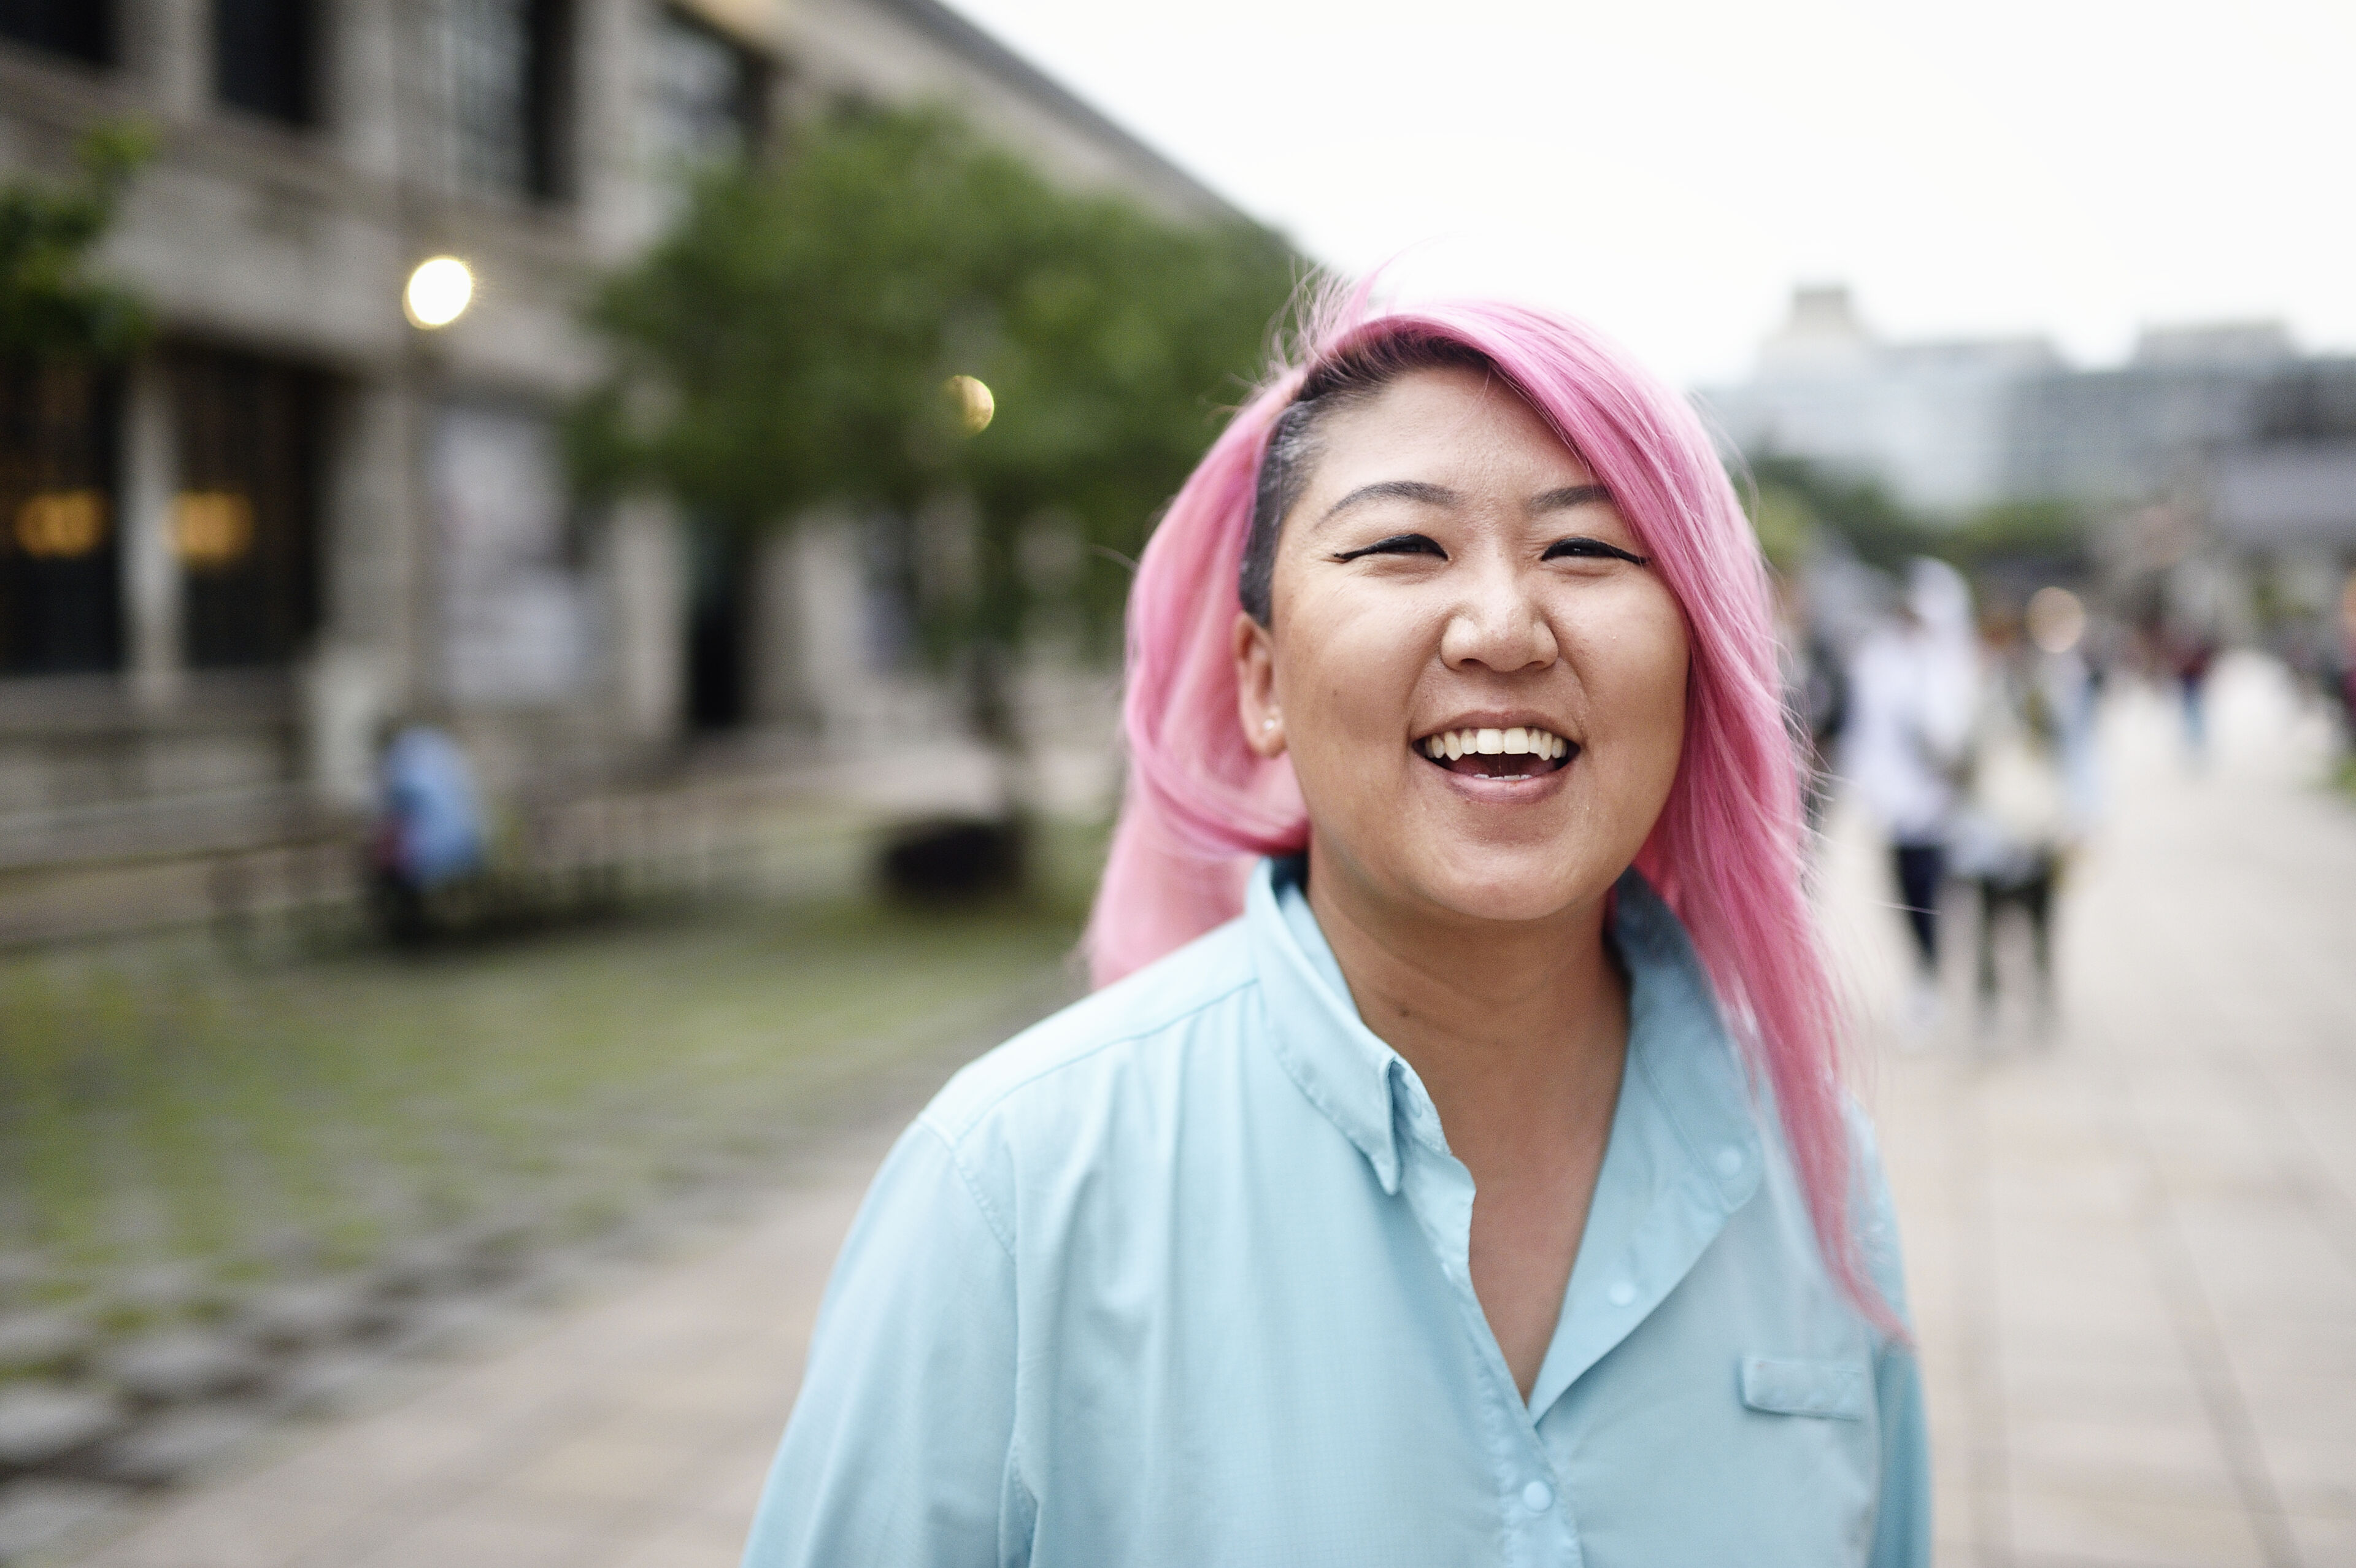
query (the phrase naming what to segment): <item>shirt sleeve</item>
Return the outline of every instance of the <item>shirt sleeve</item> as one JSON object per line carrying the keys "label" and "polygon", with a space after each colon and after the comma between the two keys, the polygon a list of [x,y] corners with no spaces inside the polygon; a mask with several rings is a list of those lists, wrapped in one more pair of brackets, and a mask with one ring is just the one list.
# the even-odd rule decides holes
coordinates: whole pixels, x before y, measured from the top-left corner
{"label": "shirt sleeve", "polygon": [[[1933,1558],[1932,1496],[1926,1415],[1915,1349],[1910,1341],[1885,1340],[1875,1357],[1875,1387],[1880,1437],[1880,1478],[1870,1568],[1927,1568]],[[1847,1109],[1858,1161],[1858,1208],[1864,1253],[1873,1282],[1890,1306],[1910,1327],[1900,1241],[1894,1209],[1870,1125],[1853,1103]]]}
{"label": "shirt sleeve", "polygon": [[995,1568],[1027,1556],[1029,1502],[1012,1461],[1016,1350],[1014,1268],[1004,1230],[939,1135],[920,1121],[905,1134],[881,1169],[841,1254],[816,1325],[805,1380],[760,1501],[743,1568]]}

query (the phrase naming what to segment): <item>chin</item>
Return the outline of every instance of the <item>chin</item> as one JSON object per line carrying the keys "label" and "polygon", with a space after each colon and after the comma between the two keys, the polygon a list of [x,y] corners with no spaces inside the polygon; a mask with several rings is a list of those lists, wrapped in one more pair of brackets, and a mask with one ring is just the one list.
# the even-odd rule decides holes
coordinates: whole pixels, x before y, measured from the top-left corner
{"label": "chin", "polygon": [[1467,919],[1514,924],[1540,923],[1565,915],[1608,891],[1617,876],[1569,874],[1560,852],[1523,851],[1510,855],[1488,854],[1456,858],[1451,870],[1424,879],[1423,895],[1453,912]]}

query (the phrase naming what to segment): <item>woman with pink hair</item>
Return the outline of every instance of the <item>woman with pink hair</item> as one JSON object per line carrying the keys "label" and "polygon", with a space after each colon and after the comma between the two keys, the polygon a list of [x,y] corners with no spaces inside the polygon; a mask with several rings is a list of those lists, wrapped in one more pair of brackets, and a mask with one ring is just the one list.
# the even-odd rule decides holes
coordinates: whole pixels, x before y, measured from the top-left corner
{"label": "woman with pink hair", "polygon": [[745,1560],[748,1564],[1281,1564],[1895,1565],[1929,1561],[1927,1463],[1889,1201],[1869,1136],[1839,1085],[1841,1021],[1803,893],[1799,766],[1780,702],[1767,590],[1756,543],[1703,430],[1683,400],[1575,321],[1495,303],[1379,311],[1360,293],[1328,304],[1291,364],[1233,420],[1176,498],[1141,560],[1129,613],[1129,795],[1087,936],[1099,991],[961,1072],[894,1147],[843,1250]]}

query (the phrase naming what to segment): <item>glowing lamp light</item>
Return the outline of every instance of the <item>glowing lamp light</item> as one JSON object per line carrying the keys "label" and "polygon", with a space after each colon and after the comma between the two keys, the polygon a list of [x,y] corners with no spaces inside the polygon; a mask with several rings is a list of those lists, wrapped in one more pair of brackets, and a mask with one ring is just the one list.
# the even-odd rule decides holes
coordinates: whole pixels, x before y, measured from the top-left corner
{"label": "glowing lamp light", "polygon": [[181,492],[174,501],[171,533],[174,549],[184,562],[196,569],[230,566],[245,556],[252,548],[256,529],[251,499],[241,493],[224,491]]}
{"label": "glowing lamp light", "polygon": [[422,261],[410,275],[402,293],[403,309],[412,324],[423,329],[437,329],[454,323],[469,306],[475,289],[475,278],[466,263],[455,256],[442,255]]}
{"label": "glowing lamp light", "polygon": [[86,489],[37,494],[22,502],[15,516],[13,531],[17,546],[26,555],[38,559],[67,559],[85,555],[97,549],[105,537],[107,519],[106,498],[100,491]]}
{"label": "glowing lamp light", "polygon": [[944,387],[956,411],[961,429],[969,435],[978,434],[989,426],[994,417],[995,402],[991,389],[978,379],[966,375],[957,375],[948,379]]}

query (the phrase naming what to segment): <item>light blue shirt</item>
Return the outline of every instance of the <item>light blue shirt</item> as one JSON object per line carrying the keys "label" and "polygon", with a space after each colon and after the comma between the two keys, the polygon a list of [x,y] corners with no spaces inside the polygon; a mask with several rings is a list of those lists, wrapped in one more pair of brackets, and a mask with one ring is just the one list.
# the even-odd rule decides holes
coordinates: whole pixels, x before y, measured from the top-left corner
{"label": "light blue shirt", "polygon": [[[1556,1332],[1526,1405],[1472,1292],[1467,1264],[1473,1188],[1413,1070],[1362,1024],[1289,862],[1262,865],[1241,919],[1053,1018],[963,1070],[886,1159],[844,1248],[818,1322],[806,1379],[746,1549],[747,1568],[959,1565],[1408,1568],[1584,1564],[1590,1568],[1820,1568],[1928,1563],[1931,1540],[1924,1427],[1913,1358],[1847,1307],[1826,1275],[1771,1115],[1759,1110],[1678,921],[1634,872],[1621,881],[1612,935],[1632,978],[1629,1057],[1605,1158]],[[1894,1232],[1877,1158],[1858,1121],[1858,1221],[1878,1279],[1902,1311]]]}
{"label": "light blue shirt", "polygon": [[458,743],[444,731],[423,724],[404,729],[388,748],[380,768],[384,807],[398,829],[399,869],[422,886],[433,887],[481,869],[484,855],[481,805],[468,763]]}

